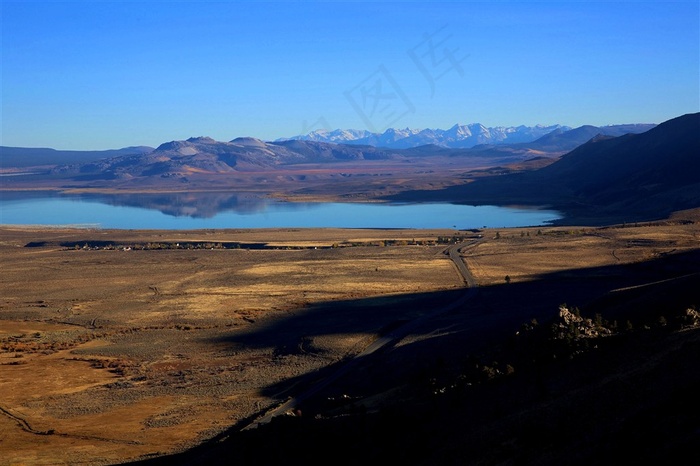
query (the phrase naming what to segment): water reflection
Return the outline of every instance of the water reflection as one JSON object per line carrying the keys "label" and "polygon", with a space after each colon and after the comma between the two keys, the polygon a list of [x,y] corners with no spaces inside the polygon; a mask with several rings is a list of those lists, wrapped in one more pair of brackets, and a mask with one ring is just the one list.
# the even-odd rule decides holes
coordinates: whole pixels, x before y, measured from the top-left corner
{"label": "water reflection", "polygon": [[262,197],[254,193],[208,192],[192,193],[110,194],[66,194],[30,192],[19,193],[1,192],[0,197],[0,223],[23,225],[90,225],[104,228],[135,229],[266,228],[304,227],[313,228],[329,227],[338,228],[453,228],[462,229],[488,227],[510,227],[544,225],[561,217],[557,211],[489,206],[475,206],[440,203],[383,204],[375,203],[306,203],[284,202]]}
{"label": "water reflection", "polygon": [[239,214],[250,215],[264,212],[269,209],[271,204],[271,200],[249,193],[230,193],[204,192],[184,193],[132,194],[84,194],[80,196],[82,200],[116,206],[126,206],[159,211],[166,215],[177,217],[188,217],[201,219],[212,218],[223,212],[232,211]]}

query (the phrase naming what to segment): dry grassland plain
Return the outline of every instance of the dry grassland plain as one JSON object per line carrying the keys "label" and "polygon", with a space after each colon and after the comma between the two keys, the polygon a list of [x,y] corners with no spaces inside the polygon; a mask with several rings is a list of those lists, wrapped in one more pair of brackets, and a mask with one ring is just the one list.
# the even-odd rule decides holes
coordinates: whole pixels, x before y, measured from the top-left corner
{"label": "dry grassland plain", "polygon": [[[387,327],[431,311],[429,300],[415,306],[411,300],[426,293],[462,288],[463,280],[445,252],[447,246],[433,242],[456,231],[392,230],[214,230],[183,232],[87,230],[1,227],[0,240],[0,464],[111,464],[184,450],[287,399],[295,390],[283,382],[309,374],[361,351]],[[664,222],[601,228],[551,227],[484,230],[478,243],[463,250],[464,260],[481,287],[503,283],[506,274],[513,284],[582,268],[633,263],[700,248],[700,226],[697,212],[688,212]],[[122,250],[121,245],[236,242],[272,244],[281,249],[176,249]],[[109,250],[71,246],[102,241],[119,246]]]}
{"label": "dry grassland plain", "polygon": [[[440,246],[375,246],[381,239],[426,240],[454,232],[305,230],[203,231],[181,233],[3,228],[0,232],[1,267],[0,288],[0,428],[0,464],[107,464],[188,447],[284,398],[285,394],[263,393],[266,387],[320,368],[363,349],[382,327],[403,316],[401,306],[389,311],[369,306],[347,306],[334,314],[334,301],[425,292],[461,287],[461,278]],[[307,248],[262,250],[232,249],[111,250],[67,247],[60,244],[108,240],[126,244],[240,241]],[[273,322],[287,320],[291,323],[270,336],[259,337]],[[368,244],[364,246],[327,248],[345,241]]]}

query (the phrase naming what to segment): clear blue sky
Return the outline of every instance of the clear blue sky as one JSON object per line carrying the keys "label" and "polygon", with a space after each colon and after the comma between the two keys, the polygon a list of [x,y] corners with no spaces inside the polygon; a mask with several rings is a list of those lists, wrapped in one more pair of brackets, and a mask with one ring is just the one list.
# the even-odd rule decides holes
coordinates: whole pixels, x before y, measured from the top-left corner
{"label": "clear blue sky", "polygon": [[322,127],[383,130],[387,127],[436,128],[478,122],[488,126],[508,125],[658,123],[682,114],[700,111],[700,10],[699,1],[667,2],[389,2],[310,2],[104,1],[48,2],[2,0],[2,145],[70,149],[105,149],[136,145],[156,146],[166,141],[206,135],[222,141],[246,135],[267,140],[290,136]]}

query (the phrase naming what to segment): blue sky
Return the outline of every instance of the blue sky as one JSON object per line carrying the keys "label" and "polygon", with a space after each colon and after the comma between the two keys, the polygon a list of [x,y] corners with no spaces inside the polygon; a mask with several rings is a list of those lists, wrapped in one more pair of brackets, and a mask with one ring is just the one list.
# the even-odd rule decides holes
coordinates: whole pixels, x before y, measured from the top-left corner
{"label": "blue sky", "polygon": [[244,135],[270,140],[325,127],[383,130],[387,127],[436,128],[479,122],[487,126],[512,125],[658,123],[682,114],[700,111],[700,5],[699,1],[667,2],[317,2],[97,1],[1,1],[2,44],[2,145],[87,150],[149,145],[200,135],[226,141]]}

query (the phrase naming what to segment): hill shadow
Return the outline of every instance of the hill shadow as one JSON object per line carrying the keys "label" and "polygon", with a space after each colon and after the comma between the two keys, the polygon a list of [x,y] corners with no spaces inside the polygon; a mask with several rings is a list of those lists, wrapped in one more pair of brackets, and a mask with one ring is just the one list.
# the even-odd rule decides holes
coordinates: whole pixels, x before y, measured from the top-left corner
{"label": "hill shadow", "polygon": [[[532,318],[546,318],[557,311],[560,304],[568,303],[583,309],[608,295],[610,291],[677,278],[700,271],[700,249],[687,252],[669,254],[650,261],[628,264],[572,269],[545,274],[532,281],[507,283],[479,288],[479,294],[459,309],[450,311],[448,315],[459,315],[484,322],[484,326],[517,328],[521,323]],[[262,321],[244,330],[235,331],[211,342],[217,344],[234,344],[253,348],[272,347],[281,355],[296,352],[301,339],[327,335],[367,333],[380,336],[403,324],[457,301],[465,292],[464,288],[450,290],[321,302],[291,312],[287,317],[275,318],[267,323]],[[631,296],[632,291],[615,296]],[[669,295],[668,303],[675,298]]]}
{"label": "hill shadow", "polygon": [[[670,313],[700,304],[700,250],[662,256],[651,261],[628,264],[567,270],[544,275],[537,280],[481,287],[477,295],[462,306],[430,320],[420,327],[412,329],[410,343],[402,342],[401,349],[390,348],[396,364],[390,365],[398,376],[404,367],[414,372],[448,363],[461,364],[470,356],[487,354],[493,349],[493,345],[511,338],[524,324],[532,321],[547,322],[556,317],[562,304],[580,308],[582,313],[591,318],[599,312],[609,320],[642,325],[660,308]],[[307,314],[275,322],[263,329],[253,330],[243,335],[229,335],[230,341],[251,345],[275,346],[281,354],[297,351],[299,342],[317,335],[333,333],[364,332],[381,335],[396,328],[416,316],[458,299],[464,291],[457,290],[332,303],[322,303],[310,309]],[[306,374],[266,387],[262,392],[269,395],[322,378],[334,368],[328,367],[318,373]],[[383,319],[365,319],[358,318],[357,310],[382,309]],[[368,358],[358,365],[371,365],[372,360],[383,356],[381,352]],[[334,322],[335,311],[341,311],[344,318],[339,322]],[[458,349],[459,354],[454,361],[448,361]],[[355,384],[364,379],[355,377]],[[401,351],[411,356],[401,356]],[[372,383],[370,376],[365,382]]]}
{"label": "hill shadow", "polygon": [[259,321],[254,325],[240,331],[236,331],[212,341],[217,344],[233,344],[253,348],[273,347],[277,355],[283,355],[298,352],[298,347],[302,340],[325,335],[342,334],[372,334],[380,336],[408,321],[426,314],[457,299],[466,292],[462,288],[453,290],[412,294],[406,294],[321,302],[289,312],[288,317],[274,318],[267,323]]}
{"label": "hill shadow", "polygon": [[[337,460],[337,464],[354,464],[367,457],[408,464],[473,464],[463,454],[478,454],[489,464],[514,464],[503,460],[515,457],[525,464],[547,449],[577,451],[569,464],[586,464],[575,457],[593,459],[596,451],[633,455],[639,462],[646,456],[660,459],[678,456],[690,440],[686,418],[694,415],[681,400],[700,387],[699,374],[693,368],[700,353],[698,341],[690,339],[674,350],[669,337],[654,334],[636,342],[619,357],[580,358],[560,374],[544,373],[514,377],[510,383],[496,383],[443,397],[434,397],[447,381],[439,378],[453,367],[467,368],[475,359],[487,358],[510,340],[523,324],[537,318],[543,324],[557,316],[560,303],[581,307],[582,314],[600,312],[607,317],[643,323],[653,309],[661,305],[668,309],[700,304],[700,248],[640,263],[575,269],[546,274],[536,280],[481,287],[478,294],[462,306],[442,314],[415,329],[401,344],[360,359],[346,374],[303,404],[304,418],[281,417],[253,431],[237,432],[243,422],[211,441],[184,453],[144,461],[137,464],[225,464],[233,457],[246,459],[244,464],[322,464],[329,459],[312,446],[325,441],[330,449],[353,445],[353,453]],[[322,303],[264,326],[229,335],[212,343],[276,348],[280,352],[293,351],[301,338],[351,332],[384,333],[433,307],[458,299],[464,291],[458,290]],[[314,420],[314,412],[329,411],[328,401],[347,395],[349,400],[389,394],[398,399],[394,405],[372,414],[357,405],[354,416]],[[263,393],[270,395],[293,387],[296,393],[338,371],[345,361],[339,361],[325,368],[264,387]],[[650,442],[657,450],[644,449],[635,443],[640,434]],[[629,392],[641,379],[643,373],[644,388]],[[652,356],[664,364],[646,362]],[[538,464],[562,464],[552,459]],[[581,444],[596,447],[588,452]],[[612,379],[606,386],[598,380]],[[417,398],[417,393],[428,394],[426,398]],[[667,421],[666,412],[675,417]]]}

